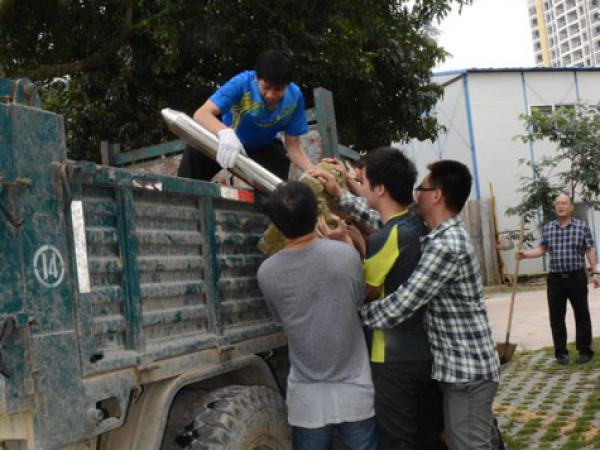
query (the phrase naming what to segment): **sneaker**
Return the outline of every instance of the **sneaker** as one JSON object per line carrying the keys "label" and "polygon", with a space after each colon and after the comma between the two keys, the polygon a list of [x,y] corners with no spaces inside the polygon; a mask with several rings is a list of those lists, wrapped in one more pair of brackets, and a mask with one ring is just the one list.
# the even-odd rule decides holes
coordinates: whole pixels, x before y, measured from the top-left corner
{"label": "sneaker", "polygon": [[579,354],[576,361],[579,364],[584,364],[590,362],[592,358],[592,355],[586,354]]}
{"label": "sneaker", "polygon": [[561,355],[556,357],[558,364],[564,365],[568,365],[569,363],[569,359],[568,355]]}

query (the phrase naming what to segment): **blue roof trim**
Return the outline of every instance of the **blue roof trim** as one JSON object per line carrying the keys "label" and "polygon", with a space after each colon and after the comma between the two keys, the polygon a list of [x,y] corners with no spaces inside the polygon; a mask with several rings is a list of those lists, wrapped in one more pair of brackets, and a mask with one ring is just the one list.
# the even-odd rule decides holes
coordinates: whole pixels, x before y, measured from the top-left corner
{"label": "blue roof trim", "polygon": [[434,78],[435,77],[438,76],[442,76],[461,75],[465,75],[463,74],[467,73],[467,69],[462,69],[460,70],[454,70],[438,72],[433,73]]}
{"label": "blue roof trim", "polygon": [[455,70],[436,72],[432,73],[434,77],[470,73],[493,73],[516,72],[600,72],[600,67],[516,67],[514,68],[471,68]]}

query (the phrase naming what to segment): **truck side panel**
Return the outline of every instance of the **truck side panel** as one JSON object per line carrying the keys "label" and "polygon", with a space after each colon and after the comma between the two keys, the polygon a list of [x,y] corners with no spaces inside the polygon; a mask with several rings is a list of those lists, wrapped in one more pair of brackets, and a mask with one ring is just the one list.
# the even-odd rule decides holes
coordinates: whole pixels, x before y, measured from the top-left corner
{"label": "truck side panel", "polygon": [[0,99],[0,248],[2,259],[0,267],[0,325],[6,321],[15,324],[15,331],[0,343],[0,353],[8,376],[0,374],[0,431],[0,443],[6,439],[22,439],[25,432],[30,444],[41,450],[61,448],[123,426],[131,402],[143,392],[142,386],[196,372],[199,382],[203,373],[219,373],[251,355],[286,343],[280,329],[274,326],[256,284],[255,273],[263,258],[255,244],[267,224],[249,191],[225,190],[214,184],[154,175],[134,175],[123,169],[107,168],[92,163],[67,161],[62,117],[40,109]]}
{"label": "truck side panel", "polygon": [[[222,199],[217,185],[203,186],[212,194],[200,196],[184,191],[200,183],[164,177],[133,176],[122,170],[98,167],[82,166],[82,170],[98,171],[92,177],[84,176],[81,184],[71,182],[71,206],[81,198],[84,215],[83,224],[72,223],[73,228],[85,226],[85,245],[88,257],[89,293],[78,282],[77,303],[82,363],[86,375],[163,358],[220,344],[227,344],[279,331],[274,327],[255,278],[256,270],[264,258],[255,247],[267,223],[264,216],[257,211],[253,204]],[[81,168],[73,165],[69,171],[74,174]]]}

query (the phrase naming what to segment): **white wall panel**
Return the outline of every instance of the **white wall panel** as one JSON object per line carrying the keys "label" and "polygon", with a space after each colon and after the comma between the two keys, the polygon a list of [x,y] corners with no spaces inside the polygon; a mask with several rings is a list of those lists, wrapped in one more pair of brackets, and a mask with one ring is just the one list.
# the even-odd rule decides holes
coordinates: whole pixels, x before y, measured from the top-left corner
{"label": "white wall panel", "polygon": [[[555,150],[554,144],[547,142],[536,142],[531,146],[513,137],[526,132],[519,114],[528,113],[530,105],[574,104],[577,100],[577,90],[573,71],[540,72],[524,71],[524,85],[520,70],[510,71],[468,72],[468,80],[473,132],[481,194],[481,198],[489,198],[489,183],[492,183],[496,197],[499,231],[517,230],[519,225],[519,217],[506,217],[505,212],[508,207],[517,205],[521,200],[519,176],[532,174],[530,169],[518,163],[519,158],[538,161],[544,156],[551,156]],[[447,127],[447,134],[441,135],[436,143],[412,141],[405,147],[416,163],[421,177],[426,173],[426,164],[437,159],[455,159],[463,162],[474,172],[470,145],[464,84],[461,78],[445,86],[445,95],[438,103],[436,110],[439,122]],[[577,78],[581,100],[593,103],[600,102],[600,72],[587,72],[577,71]],[[522,265],[522,273],[541,272],[543,268],[542,259],[525,261]],[[590,223],[596,238],[600,238],[600,212],[596,212]],[[514,269],[514,257],[512,252],[503,252],[509,273]],[[453,78],[446,76],[437,80],[446,83]]]}

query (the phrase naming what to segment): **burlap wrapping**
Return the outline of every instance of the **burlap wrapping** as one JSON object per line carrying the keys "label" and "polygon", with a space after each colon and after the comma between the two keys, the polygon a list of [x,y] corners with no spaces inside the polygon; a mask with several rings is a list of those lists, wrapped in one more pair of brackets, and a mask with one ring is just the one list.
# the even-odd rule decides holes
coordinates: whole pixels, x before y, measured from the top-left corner
{"label": "burlap wrapping", "polygon": [[[320,181],[304,172],[299,181],[308,185],[316,195],[318,202],[319,215],[325,218],[327,223],[331,228],[335,228],[337,224],[332,217],[332,213],[340,216],[341,212],[337,207],[337,203],[325,190]],[[258,248],[264,253],[268,255],[272,255],[284,247],[284,238],[280,231],[271,223],[263,234],[258,244]],[[324,162],[320,162],[315,166],[331,174],[335,177],[337,183],[342,189],[346,189],[346,183],[340,172],[335,165]]]}

